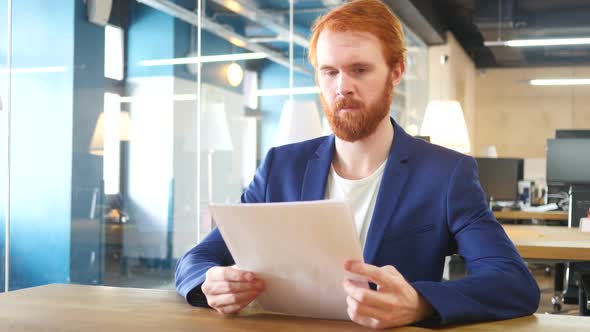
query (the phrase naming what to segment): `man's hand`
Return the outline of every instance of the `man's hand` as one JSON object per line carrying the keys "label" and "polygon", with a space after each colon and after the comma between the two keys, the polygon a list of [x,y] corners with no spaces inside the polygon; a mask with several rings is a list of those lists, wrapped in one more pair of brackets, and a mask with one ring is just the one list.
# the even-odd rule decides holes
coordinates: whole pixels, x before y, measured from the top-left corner
{"label": "man's hand", "polygon": [[378,267],[357,261],[347,261],[344,265],[345,271],[365,277],[378,286],[377,292],[362,286],[358,282],[347,279],[343,280],[343,287],[347,295],[348,314],[352,321],[364,326],[379,329],[408,325],[423,320],[432,314],[433,310],[431,306],[404,278],[393,266]]}
{"label": "man's hand", "polygon": [[207,271],[205,281],[200,288],[207,299],[208,305],[220,313],[225,314],[233,314],[238,312],[251,302],[264,290],[265,286],[264,281],[258,278],[251,272],[239,270],[234,267],[212,267]]}

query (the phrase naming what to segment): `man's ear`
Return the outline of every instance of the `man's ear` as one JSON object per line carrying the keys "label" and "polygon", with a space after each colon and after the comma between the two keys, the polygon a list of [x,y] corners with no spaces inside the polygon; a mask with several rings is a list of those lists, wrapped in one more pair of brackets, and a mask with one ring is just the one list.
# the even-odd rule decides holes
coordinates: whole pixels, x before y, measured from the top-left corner
{"label": "man's ear", "polygon": [[393,68],[391,73],[393,81],[393,85],[396,86],[400,83],[402,79],[405,72],[405,64],[402,60],[402,62],[397,63]]}

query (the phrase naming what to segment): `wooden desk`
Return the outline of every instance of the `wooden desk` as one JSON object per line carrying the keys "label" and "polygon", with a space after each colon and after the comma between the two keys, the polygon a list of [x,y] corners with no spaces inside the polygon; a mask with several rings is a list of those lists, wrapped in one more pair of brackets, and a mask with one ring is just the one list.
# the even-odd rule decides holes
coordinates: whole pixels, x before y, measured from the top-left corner
{"label": "wooden desk", "polygon": [[[127,332],[174,331],[179,332],[214,331],[304,331],[308,332],[323,331],[371,331],[351,322],[310,319],[273,315],[255,315],[235,317],[223,317],[211,310],[191,307],[178,295],[173,291],[105,287],[99,286],[60,285],[49,285],[0,294],[0,331],[22,332],[39,331],[90,331]],[[590,326],[590,318],[573,316],[535,315],[511,320],[444,328],[436,331],[515,331],[556,332],[582,331]],[[430,330],[414,327],[404,327],[393,331],[405,332],[424,331]]]}
{"label": "wooden desk", "polygon": [[502,219],[513,220],[529,220],[534,219],[547,220],[568,221],[568,216],[567,212],[563,211],[536,212],[516,211],[493,211],[494,215],[498,220]]}
{"label": "wooden desk", "polygon": [[576,228],[570,228],[563,226],[516,225],[503,225],[504,230],[515,245],[521,256],[526,259],[566,260],[579,260],[590,261],[590,232],[581,232]]}

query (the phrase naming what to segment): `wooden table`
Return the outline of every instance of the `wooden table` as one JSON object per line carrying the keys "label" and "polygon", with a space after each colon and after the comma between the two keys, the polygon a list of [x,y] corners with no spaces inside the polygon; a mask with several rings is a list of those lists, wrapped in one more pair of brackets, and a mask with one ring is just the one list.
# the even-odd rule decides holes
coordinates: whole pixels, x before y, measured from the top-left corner
{"label": "wooden table", "polygon": [[526,259],[564,260],[569,261],[577,260],[590,261],[590,232],[580,232],[578,228],[570,228],[563,226],[518,225],[503,225],[504,229],[515,245],[521,256]]}
{"label": "wooden table", "polygon": [[[111,332],[124,331],[129,332],[214,331],[303,331],[307,332],[324,331],[369,331],[367,329],[348,321],[338,321],[298,318],[285,316],[256,314],[231,317],[223,317],[211,310],[191,307],[174,291],[71,285],[49,285],[0,294],[0,331],[22,332],[39,331],[106,331]],[[590,325],[590,318],[573,316],[535,315],[511,320],[449,327],[436,331],[509,331],[562,332],[587,330]],[[414,327],[405,327],[392,330],[402,332],[425,331],[430,330]]]}
{"label": "wooden table", "polygon": [[527,220],[536,219],[543,220],[568,221],[568,213],[564,211],[535,212],[519,211],[493,211],[494,215],[498,220],[502,219],[507,220]]}

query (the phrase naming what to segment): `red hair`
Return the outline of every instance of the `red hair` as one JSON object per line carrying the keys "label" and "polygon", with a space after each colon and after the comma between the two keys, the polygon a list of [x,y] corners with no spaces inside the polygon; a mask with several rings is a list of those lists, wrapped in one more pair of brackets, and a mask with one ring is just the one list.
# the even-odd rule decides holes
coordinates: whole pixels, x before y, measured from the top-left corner
{"label": "red hair", "polygon": [[316,49],[319,36],[323,30],[327,30],[337,32],[344,32],[349,31],[370,33],[376,36],[380,41],[386,63],[392,68],[399,63],[403,63],[405,59],[404,36],[402,26],[399,20],[385,4],[378,0],[353,0],[336,8],[325,15],[318,17],[313,25],[308,57],[309,62],[317,69],[317,60]]}

